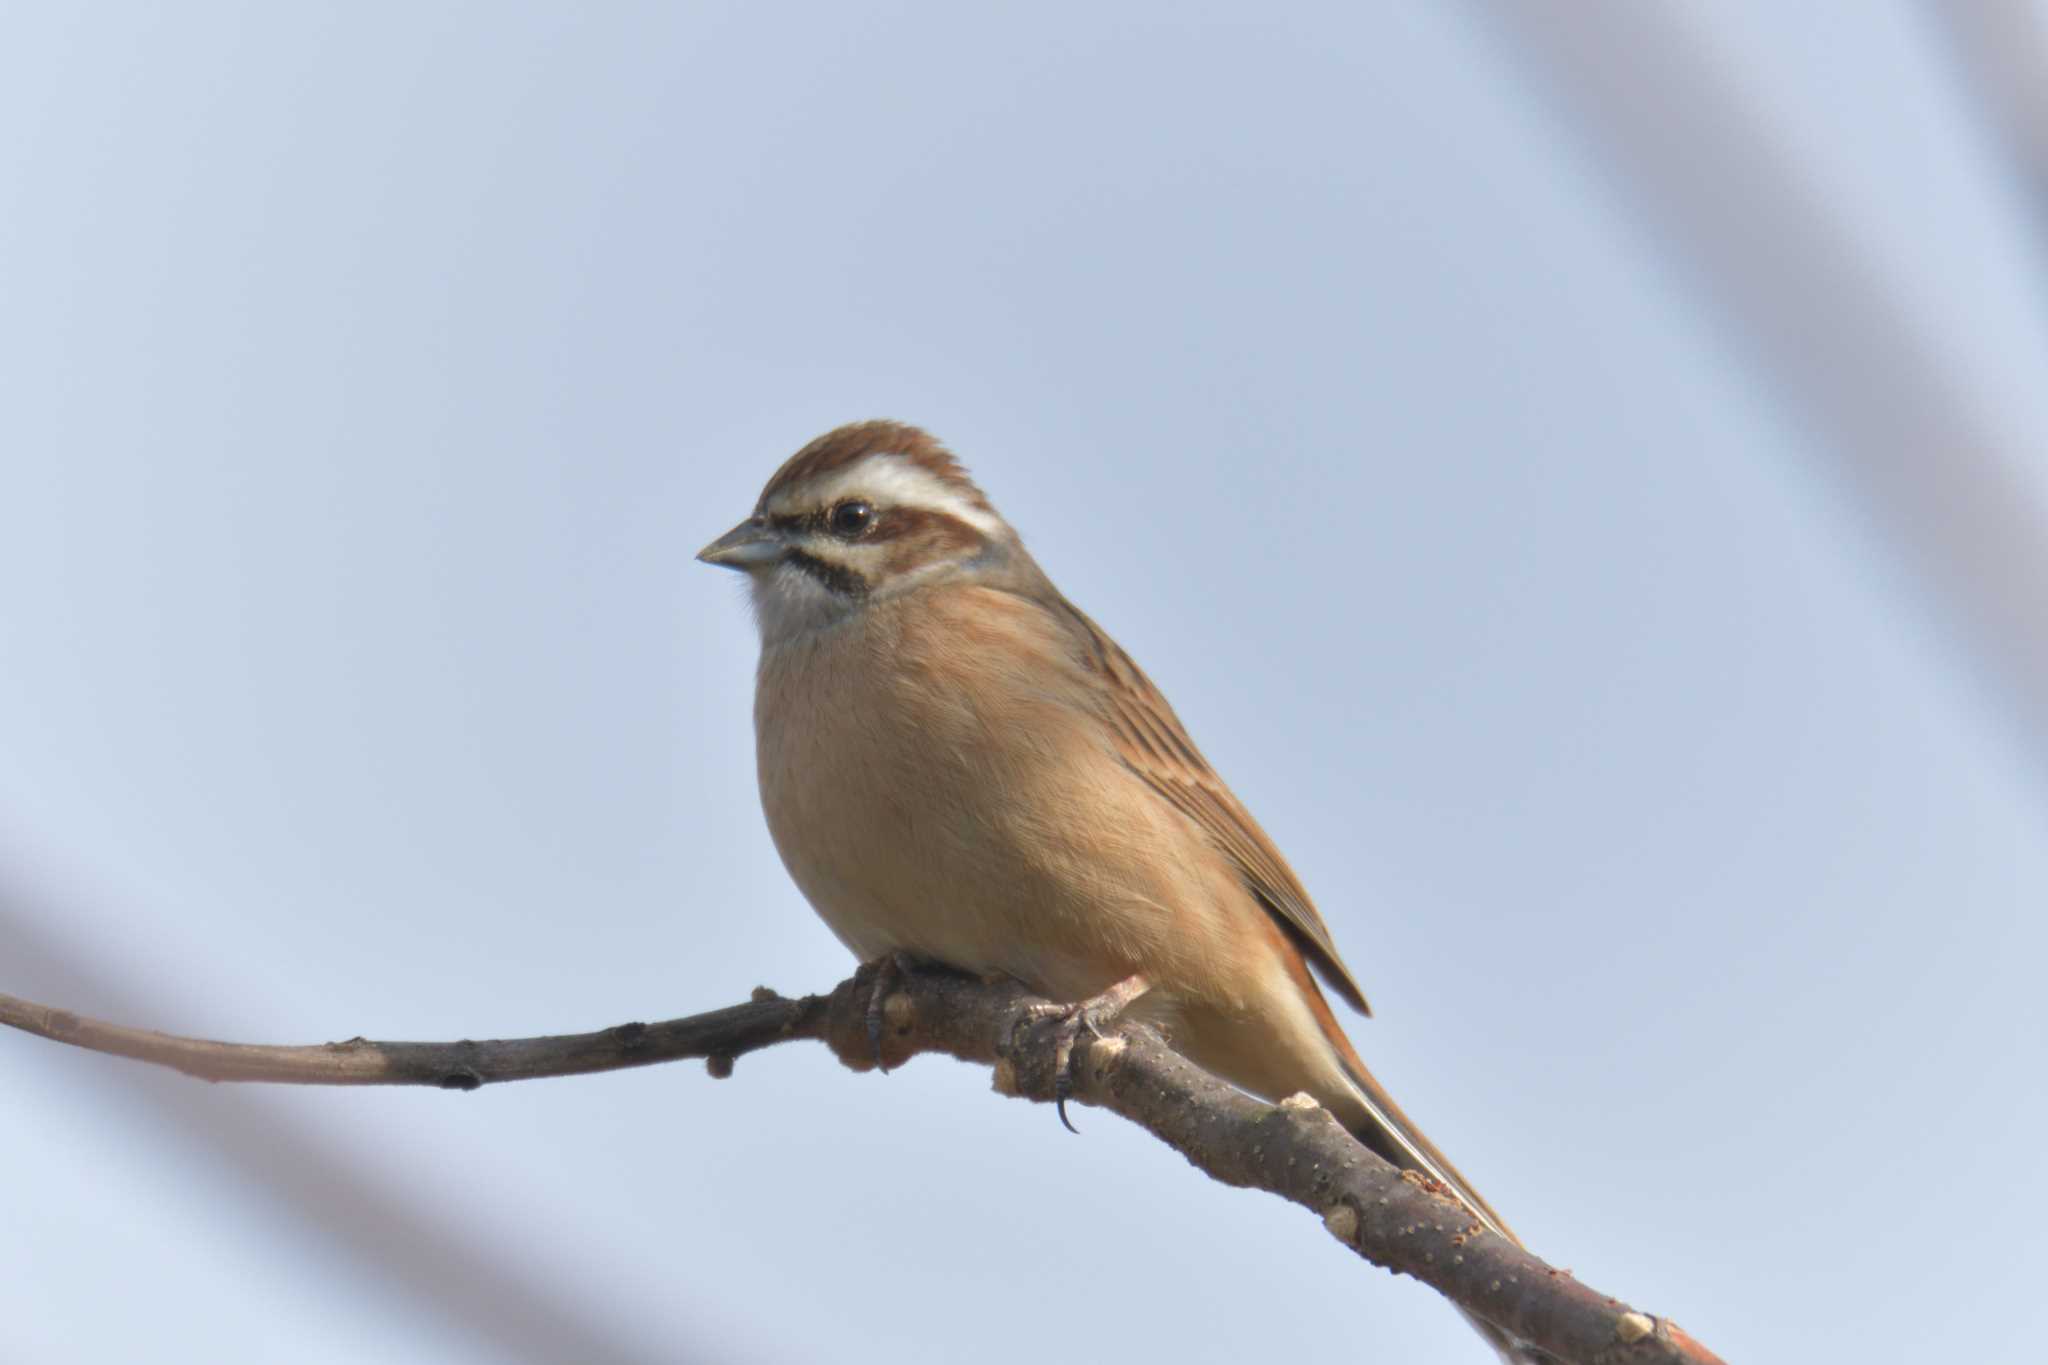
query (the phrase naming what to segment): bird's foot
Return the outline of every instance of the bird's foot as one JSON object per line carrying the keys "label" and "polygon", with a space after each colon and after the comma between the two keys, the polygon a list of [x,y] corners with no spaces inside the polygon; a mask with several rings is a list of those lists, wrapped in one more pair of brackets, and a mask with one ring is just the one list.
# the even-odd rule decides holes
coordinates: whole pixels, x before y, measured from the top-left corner
{"label": "bird's foot", "polygon": [[1115,1022],[1127,1008],[1150,988],[1143,974],[1133,974],[1092,997],[1068,1004],[1042,1004],[1031,1007],[1031,1012],[1038,1017],[1056,1018],[1054,1100],[1059,1121],[1071,1133],[1079,1134],[1067,1115],[1066,1104],[1072,1093],[1072,1053],[1083,1029],[1098,1040],[1106,1036],[1103,1030]]}
{"label": "bird's foot", "polygon": [[890,1069],[884,1055],[885,1002],[921,964],[912,954],[898,950],[887,953],[865,965],[873,969],[873,976],[864,1014],[864,1021],[870,1052],[876,1067],[885,1075]]}

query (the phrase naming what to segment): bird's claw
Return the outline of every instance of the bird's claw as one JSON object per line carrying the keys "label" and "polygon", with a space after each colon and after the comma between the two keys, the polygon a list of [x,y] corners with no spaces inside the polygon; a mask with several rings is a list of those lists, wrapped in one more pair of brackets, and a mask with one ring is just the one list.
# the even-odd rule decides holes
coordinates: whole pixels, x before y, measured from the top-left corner
{"label": "bird's claw", "polygon": [[870,1052],[877,1069],[886,1075],[890,1069],[884,1055],[885,1002],[915,967],[915,962],[903,952],[889,952],[874,961],[875,972],[864,1014],[864,1021]]}
{"label": "bird's claw", "polygon": [[1078,1135],[1078,1130],[1069,1118],[1066,1106],[1073,1093],[1072,1057],[1075,1045],[1084,1029],[1097,1040],[1107,1037],[1103,1029],[1113,1024],[1128,1006],[1149,988],[1142,975],[1134,975],[1116,983],[1096,996],[1068,1004],[1042,1004],[1031,1007],[1033,1015],[1058,1019],[1054,1032],[1054,1104],[1059,1121],[1071,1133]]}

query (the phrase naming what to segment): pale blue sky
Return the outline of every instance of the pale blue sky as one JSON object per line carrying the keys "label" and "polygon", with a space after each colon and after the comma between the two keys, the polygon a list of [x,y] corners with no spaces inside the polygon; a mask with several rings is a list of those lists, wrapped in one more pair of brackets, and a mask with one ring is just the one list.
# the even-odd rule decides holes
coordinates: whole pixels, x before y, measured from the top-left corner
{"label": "pale blue sky", "polygon": [[[0,988],[146,1024],[266,1041],[546,1033],[825,987],[850,965],[785,878],[760,822],[750,755],[752,627],[730,578],[689,555],[747,511],[762,480],[803,439],[877,414],[929,425],[966,459],[1067,593],[1114,631],[1288,852],[1377,1010],[1352,1036],[1401,1100],[1538,1251],[1589,1282],[1670,1314],[1729,1358],[2034,1360],[2046,1324],[2023,1231],[2048,1214],[2041,1159],[2044,779],[1930,593],[1841,480],[1839,457],[1789,412],[1481,6],[18,6],[0,12]],[[531,1321],[590,1323],[594,1359],[1043,1362],[1049,1353],[1226,1361],[1484,1359],[1469,1331],[1428,1291],[1360,1266],[1278,1201],[1209,1184],[1138,1132],[1083,1110],[1070,1139],[1048,1112],[987,1095],[984,1073],[927,1059],[887,1079],[850,1075],[814,1048],[750,1057],[731,1082],[686,1066],[465,1095],[209,1088],[0,1037],[0,1358],[38,1361],[543,1361],[579,1328],[488,1334],[408,1290],[447,1258],[431,1234],[555,1289]],[[1686,21],[1811,172],[1970,400],[2014,448],[2048,450],[2040,244],[1926,13],[1909,3],[1684,5]]]}

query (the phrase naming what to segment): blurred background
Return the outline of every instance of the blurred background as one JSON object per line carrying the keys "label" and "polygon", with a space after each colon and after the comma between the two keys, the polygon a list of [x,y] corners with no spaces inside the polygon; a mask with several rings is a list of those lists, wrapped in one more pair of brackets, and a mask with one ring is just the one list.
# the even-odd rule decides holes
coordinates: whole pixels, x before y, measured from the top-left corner
{"label": "blurred background", "polygon": [[[2038,1264],[2022,1252],[2043,1215],[2048,604],[2048,26],[2040,3],[1464,3],[1453,5],[15,5],[0,18],[0,990],[152,1027],[256,1041],[479,1037],[576,1030],[831,986],[851,966],[785,878],[757,813],[749,711],[755,639],[735,580],[690,562],[796,445],[840,421],[882,414],[926,424],[958,449],[1058,582],[1138,656],[1302,873],[1378,1012],[1351,1031],[1390,1088],[1544,1257],[1685,1326],[1728,1358],[2039,1360]],[[888,1078],[850,1075],[807,1046],[747,1058],[723,1084],[691,1065],[458,1094],[215,1088],[17,1036],[0,1037],[0,1360],[591,1361],[1483,1360],[1481,1345],[1433,1294],[1347,1257],[1298,1209],[1211,1183],[1122,1122],[996,1100],[983,1072],[927,1058]]]}

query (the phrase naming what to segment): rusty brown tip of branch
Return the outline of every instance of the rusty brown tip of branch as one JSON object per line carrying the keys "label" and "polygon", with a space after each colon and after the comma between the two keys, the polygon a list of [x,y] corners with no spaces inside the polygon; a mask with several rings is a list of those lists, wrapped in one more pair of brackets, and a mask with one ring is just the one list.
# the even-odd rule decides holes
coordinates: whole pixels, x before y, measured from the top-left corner
{"label": "rusty brown tip of branch", "polygon": [[[1411,1180],[1353,1139],[1328,1112],[1304,1095],[1266,1104],[1195,1068],[1149,1030],[1136,1026],[1100,1040],[1085,1033],[1072,1047],[1071,1099],[1108,1109],[1145,1128],[1219,1182],[1269,1191],[1315,1212],[1335,1239],[1375,1264],[1426,1282],[1469,1313],[1570,1365],[1720,1365],[1716,1357],[1672,1324],[1605,1297],[1482,1227],[1434,1182]],[[623,1025],[595,1033],[453,1043],[350,1041],[299,1047],[233,1044],[126,1028],[0,994],[0,1023],[74,1046],[163,1065],[209,1080],[342,1085],[426,1085],[467,1090],[504,1081],[597,1072],[685,1058],[702,1058],[711,1076],[729,1076],[738,1056],[793,1039],[819,1039],[850,1067],[866,1070],[876,1061],[866,1018],[876,979],[871,965],[825,995],[792,1000],[760,987],[745,1004],[660,1023]],[[890,1067],[929,1051],[992,1067],[997,1091],[1046,1103],[1057,1093],[1057,1013],[1012,983],[988,983],[940,971],[898,972],[883,1008],[882,1058]]]}
{"label": "rusty brown tip of branch", "polygon": [[1670,1343],[1682,1360],[1707,1365],[1722,1365],[1718,1357],[1669,1319],[1657,1319],[1657,1335]]}

